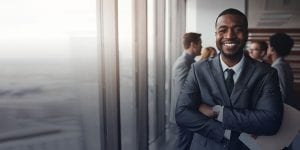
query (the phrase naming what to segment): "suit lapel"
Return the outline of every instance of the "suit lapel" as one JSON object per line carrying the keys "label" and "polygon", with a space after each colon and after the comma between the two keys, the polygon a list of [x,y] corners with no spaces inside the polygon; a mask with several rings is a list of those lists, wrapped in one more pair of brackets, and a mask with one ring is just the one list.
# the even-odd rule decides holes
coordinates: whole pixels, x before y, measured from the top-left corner
{"label": "suit lapel", "polygon": [[243,65],[242,71],[233,89],[232,93],[230,97],[231,100],[233,105],[235,105],[235,103],[237,103],[239,97],[242,92],[247,84],[255,69],[254,62],[252,61],[247,57],[245,57],[245,61],[244,66]]}
{"label": "suit lapel", "polygon": [[220,62],[219,58],[220,58],[218,54],[212,61],[210,65],[211,72],[215,82],[217,86],[215,87],[219,89],[220,95],[222,100],[222,104],[224,104],[226,106],[230,106],[230,100],[226,89],[224,77]]}

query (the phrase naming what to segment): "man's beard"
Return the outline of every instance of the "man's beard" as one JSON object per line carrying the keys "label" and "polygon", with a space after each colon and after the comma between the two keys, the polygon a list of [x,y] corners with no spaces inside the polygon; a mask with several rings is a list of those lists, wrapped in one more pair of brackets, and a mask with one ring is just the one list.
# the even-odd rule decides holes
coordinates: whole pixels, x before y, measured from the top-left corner
{"label": "man's beard", "polygon": [[229,59],[235,60],[241,58],[244,52],[243,48],[242,50],[241,48],[239,51],[233,54],[228,54],[223,52],[225,51],[222,50],[220,51],[223,56]]}

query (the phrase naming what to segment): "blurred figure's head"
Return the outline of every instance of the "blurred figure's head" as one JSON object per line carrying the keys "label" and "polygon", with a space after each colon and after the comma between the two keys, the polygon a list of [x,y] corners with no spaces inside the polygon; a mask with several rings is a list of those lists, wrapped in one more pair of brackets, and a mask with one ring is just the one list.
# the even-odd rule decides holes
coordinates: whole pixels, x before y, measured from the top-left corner
{"label": "blurred figure's head", "polygon": [[202,45],[201,35],[200,33],[188,32],[190,33],[185,33],[183,37],[183,44],[184,48],[186,51],[188,53],[194,56],[196,56],[200,54],[201,53]]}
{"label": "blurred figure's head", "polygon": [[215,48],[213,47],[206,47],[202,49],[201,54],[200,60],[205,60],[209,58],[215,57],[217,54],[217,52]]}
{"label": "blurred figure's head", "polygon": [[249,55],[250,57],[259,61],[263,61],[263,59],[267,52],[268,46],[268,44],[264,41],[254,41],[250,44]]}
{"label": "blurred figure's head", "polygon": [[273,63],[277,58],[281,57],[285,57],[285,56],[289,55],[294,44],[294,42],[292,38],[288,35],[284,33],[276,33],[271,36],[270,35],[269,41],[269,45],[267,53],[268,58],[270,58]]}

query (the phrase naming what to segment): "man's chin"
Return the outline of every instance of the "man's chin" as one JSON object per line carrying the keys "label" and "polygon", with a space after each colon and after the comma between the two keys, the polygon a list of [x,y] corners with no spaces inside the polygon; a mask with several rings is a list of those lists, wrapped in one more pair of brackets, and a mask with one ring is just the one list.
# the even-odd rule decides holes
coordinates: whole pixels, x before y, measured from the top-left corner
{"label": "man's chin", "polygon": [[237,52],[228,51],[224,51],[223,54],[223,55],[228,56],[232,56],[236,55]]}
{"label": "man's chin", "polygon": [[242,52],[236,51],[224,51],[220,53],[223,53],[221,54],[228,58],[236,58],[238,55],[239,57]]}

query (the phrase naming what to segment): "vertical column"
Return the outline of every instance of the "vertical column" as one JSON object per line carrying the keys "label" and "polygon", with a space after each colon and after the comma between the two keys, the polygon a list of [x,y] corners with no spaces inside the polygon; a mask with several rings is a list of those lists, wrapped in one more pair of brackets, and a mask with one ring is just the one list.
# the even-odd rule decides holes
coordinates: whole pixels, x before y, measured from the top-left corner
{"label": "vertical column", "polygon": [[[167,36],[168,38],[166,44],[167,44],[166,51],[168,57],[166,60],[166,64],[167,64],[165,72],[166,72],[166,83],[167,87],[166,92],[167,92],[166,103],[168,107],[170,104],[171,98],[170,93],[171,95],[171,76],[172,68],[173,64],[177,58],[182,52],[183,50],[182,41],[182,37],[185,32],[186,28],[186,0],[169,0],[168,3],[167,8],[168,6],[167,18],[170,18],[169,19],[166,26],[167,30]],[[167,109],[167,122],[169,119],[169,109]]]}
{"label": "vertical column", "polygon": [[170,43],[170,22],[171,20],[169,16],[170,16],[170,4],[171,0],[166,0],[165,9],[166,9],[165,14],[165,57],[165,63],[166,67],[165,72],[165,78],[166,82],[165,86],[166,90],[165,88],[166,93],[165,102],[166,108],[165,106],[166,120],[166,125],[168,125],[169,116],[170,108],[171,90],[171,64],[172,66],[170,59],[171,54]]}
{"label": "vertical column", "polygon": [[166,71],[165,58],[165,4],[165,0],[156,0],[156,6],[155,4],[156,9],[155,20],[156,20],[155,29],[156,38],[155,39],[155,50],[156,56],[155,54],[156,60],[156,74],[157,96],[156,94],[157,105],[156,107],[158,108],[157,113],[157,130],[159,134],[159,135],[164,134],[165,128],[165,119],[166,121],[165,112],[165,106],[166,108],[165,101],[165,75]]}
{"label": "vertical column", "polygon": [[157,129],[157,109],[158,109],[156,105],[157,100],[156,99],[157,92],[156,81],[156,66],[155,45],[156,45],[155,40],[156,33],[155,32],[155,27],[156,23],[155,18],[155,11],[156,13],[155,6],[155,0],[148,0],[147,3],[147,37],[148,35],[147,40],[148,45],[147,46],[148,50],[147,55],[148,53],[148,66],[147,64],[148,71],[148,118],[149,124],[148,122],[149,136],[149,142],[150,144],[154,142],[158,136]]}
{"label": "vertical column", "polygon": [[148,145],[148,113],[147,108],[148,104],[147,89],[147,29],[146,0],[130,0],[124,1],[120,0],[118,6],[119,13],[118,17],[119,23],[118,29],[119,37],[119,46],[120,84],[120,101],[121,123],[121,149],[129,149],[134,150],[147,149]]}
{"label": "vertical column", "polygon": [[134,18],[135,32],[134,36],[135,46],[135,66],[136,94],[137,112],[137,141],[138,145],[137,146],[137,150],[148,150],[148,77],[147,60],[148,62],[147,53],[147,0],[135,0],[134,14],[135,14]]}
{"label": "vertical column", "polygon": [[148,1],[148,57],[149,79],[149,99],[148,103],[149,113],[149,142],[150,144],[155,141],[158,137],[164,133],[165,123],[165,80],[165,20],[165,1],[157,0]]}
{"label": "vertical column", "polygon": [[186,28],[186,0],[174,0],[176,1],[171,1],[171,9],[170,7],[171,15],[171,31],[170,35],[171,39],[171,45],[170,47],[173,53],[171,53],[171,63],[173,64],[176,59],[182,52],[182,47],[183,49],[182,42],[182,37],[185,32]]}
{"label": "vertical column", "polygon": [[119,98],[120,100],[119,91],[119,80],[118,43],[118,27],[117,29],[118,22],[117,17],[118,13],[117,4],[117,0],[100,0],[100,8],[99,23],[100,46],[100,51],[99,55],[101,68],[99,69],[100,79],[100,106],[103,106],[99,109],[102,113],[100,118],[103,122],[102,127],[103,131],[102,138],[103,143],[102,145],[102,149],[113,150],[121,150],[120,133],[120,127]]}

